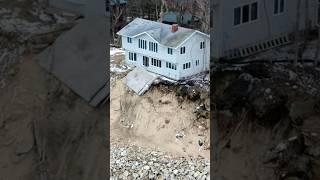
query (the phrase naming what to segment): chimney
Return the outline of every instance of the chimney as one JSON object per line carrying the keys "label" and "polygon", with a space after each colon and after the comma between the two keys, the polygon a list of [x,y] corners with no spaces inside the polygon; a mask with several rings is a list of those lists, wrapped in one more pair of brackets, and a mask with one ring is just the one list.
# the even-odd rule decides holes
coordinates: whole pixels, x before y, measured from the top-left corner
{"label": "chimney", "polygon": [[171,31],[171,32],[175,33],[174,32],[178,31],[178,24],[172,24]]}

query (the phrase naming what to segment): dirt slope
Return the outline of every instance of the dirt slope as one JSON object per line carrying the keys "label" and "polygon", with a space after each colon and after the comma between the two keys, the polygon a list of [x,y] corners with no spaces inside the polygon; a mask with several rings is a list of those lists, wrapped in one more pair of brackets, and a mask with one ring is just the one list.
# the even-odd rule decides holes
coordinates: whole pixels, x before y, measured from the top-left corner
{"label": "dirt slope", "polygon": [[[155,86],[142,96],[139,96],[129,91],[125,85],[121,80],[118,80],[112,88],[111,86],[111,141],[122,141],[138,145],[147,148],[158,149],[164,152],[168,152],[180,156],[190,156],[195,157],[200,156],[208,158],[210,153],[208,149],[205,148],[199,151],[198,139],[200,139],[204,141],[207,148],[209,143],[209,129],[196,125],[197,117],[195,111],[198,105],[199,104],[188,101],[179,101],[174,90],[167,89],[164,87]],[[177,139],[176,134],[184,134],[183,138]]]}
{"label": "dirt slope", "polygon": [[308,65],[295,67],[290,65],[273,64],[252,64],[241,67],[217,69],[213,76],[216,81],[211,97],[217,110],[212,115],[216,117],[218,126],[213,128],[216,133],[217,144],[214,148],[216,151],[218,160],[212,165],[216,171],[214,173],[217,179],[231,180],[235,179],[242,180],[314,180],[319,179],[320,140],[319,136],[320,132],[320,112],[319,108],[320,92],[320,69]]}

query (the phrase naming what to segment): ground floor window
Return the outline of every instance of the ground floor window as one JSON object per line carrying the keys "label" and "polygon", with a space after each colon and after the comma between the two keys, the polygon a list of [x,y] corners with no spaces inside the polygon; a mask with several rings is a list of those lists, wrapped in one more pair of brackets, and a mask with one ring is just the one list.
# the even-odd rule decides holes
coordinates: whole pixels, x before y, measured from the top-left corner
{"label": "ground floor window", "polygon": [[166,62],[166,67],[170,69],[176,70],[176,65],[172,63]]}
{"label": "ground floor window", "polygon": [[136,53],[129,52],[129,60],[134,61],[138,60],[137,59],[137,57]]}
{"label": "ground floor window", "polygon": [[196,60],[196,65],[197,67],[200,63],[200,60]]}
{"label": "ground floor window", "polygon": [[143,56],[143,65],[147,67],[149,66],[149,58],[145,56]]}
{"label": "ground floor window", "polygon": [[183,64],[183,69],[187,69],[191,68],[191,62],[190,62]]}
{"label": "ground floor window", "polygon": [[151,61],[151,65],[158,67],[162,68],[161,67],[161,60],[156,59],[152,58]]}

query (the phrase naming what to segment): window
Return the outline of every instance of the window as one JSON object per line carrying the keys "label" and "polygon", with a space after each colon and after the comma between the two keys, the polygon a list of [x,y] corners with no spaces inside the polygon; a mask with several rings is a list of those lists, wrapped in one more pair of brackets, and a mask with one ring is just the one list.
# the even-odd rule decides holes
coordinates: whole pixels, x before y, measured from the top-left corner
{"label": "window", "polygon": [[249,21],[249,5],[245,5],[244,7],[243,5],[242,12],[242,23],[245,23]]}
{"label": "window", "polygon": [[251,21],[257,20],[258,18],[258,4],[257,2],[253,2],[255,3],[247,4],[245,5],[240,7],[236,7],[234,10],[234,25],[238,25],[242,23],[247,23]]}
{"label": "window", "polygon": [[274,14],[279,14],[284,12],[284,8],[285,4],[284,0],[274,0]]}
{"label": "window", "polygon": [[235,8],[234,11],[234,25],[239,25],[241,21],[241,8],[239,7],[237,8]]}
{"label": "window", "polygon": [[172,54],[171,55],[173,54],[173,49],[172,48],[168,48],[168,54]]}
{"label": "window", "polygon": [[180,50],[180,54],[185,54],[185,47],[181,47]]}
{"label": "window", "polygon": [[149,50],[152,51],[157,52],[158,50],[158,44],[157,43],[149,42]]}
{"label": "window", "polygon": [[199,66],[200,62],[200,60],[196,60],[196,66]]}
{"label": "window", "polygon": [[258,19],[258,3],[256,2],[252,4],[251,7],[251,21]]}
{"label": "window", "polygon": [[152,58],[151,61],[151,65],[154,66],[161,68],[161,60],[156,59]]}
{"label": "window", "polygon": [[137,59],[136,53],[133,53],[129,52],[129,60],[134,61],[138,60]]}
{"label": "window", "polygon": [[128,43],[132,43],[132,38],[128,37],[127,36],[127,41]]}
{"label": "window", "polygon": [[183,64],[183,69],[186,69],[191,68],[191,62],[190,62]]}
{"label": "window", "polygon": [[149,66],[149,58],[145,56],[143,56],[143,65],[147,67]]}
{"label": "window", "polygon": [[200,42],[200,49],[204,49],[205,47],[205,42]]}
{"label": "window", "polygon": [[139,48],[143,49],[147,49],[147,42],[148,41],[139,39],[138,46]]}
{"label": "window", "polygon": [[166,67],[170,69],[176,70],[176,65],[168,62],[166,62]]}

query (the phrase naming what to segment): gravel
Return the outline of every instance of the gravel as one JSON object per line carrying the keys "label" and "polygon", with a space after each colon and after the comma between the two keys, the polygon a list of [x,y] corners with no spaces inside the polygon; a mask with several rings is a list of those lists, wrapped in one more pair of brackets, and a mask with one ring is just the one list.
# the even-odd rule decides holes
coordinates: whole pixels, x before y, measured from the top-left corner
{"label": "gravel", "polygon": [[200,157],[198,158],[194,158],[174,157],[165,153],[135,146],[128,145],[112,144],[110,154],[110,168],[111,180],[126,179],[130,180],[133,179],[159,179],[176,180],[182,179],[199,180],[203,180],[210,179],[210,161]]}

